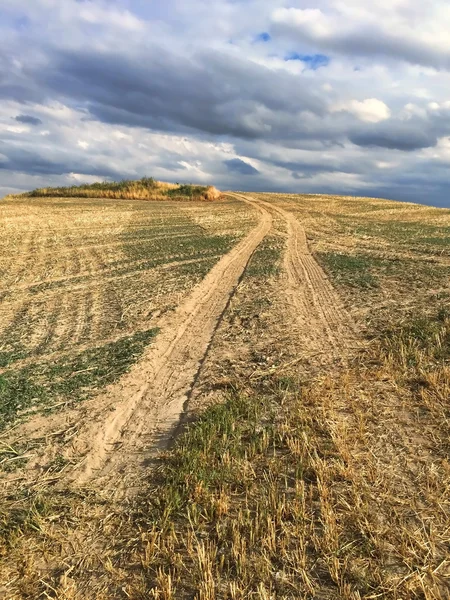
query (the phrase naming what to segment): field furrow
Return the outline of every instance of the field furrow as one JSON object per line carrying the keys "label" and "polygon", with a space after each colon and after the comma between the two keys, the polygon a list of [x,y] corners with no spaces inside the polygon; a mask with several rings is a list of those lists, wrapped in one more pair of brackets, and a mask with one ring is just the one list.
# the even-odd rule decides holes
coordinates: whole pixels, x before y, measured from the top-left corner
{"label": "field furrow", "polygon": [[[1,247],[0,268],[5,275],[0,282],[0,376],[8,380],[39,363],[44,372],[51,361],[57,361],[149,330],[158,315],[174,309],[224,254],[230,250],[254,225],[253,211],[241,203],[230,201],[223,202],[214,207],[216,214],[211,219],[210,206],[200,203],[185,211],[173,202],[150,203],[135,201],[36,199],[29,201],[6,202],[0,205],[0,221]],[[5,387],[5,403],[13,388]],[[32,387],[34,382],[25,380],[23,385]]]}

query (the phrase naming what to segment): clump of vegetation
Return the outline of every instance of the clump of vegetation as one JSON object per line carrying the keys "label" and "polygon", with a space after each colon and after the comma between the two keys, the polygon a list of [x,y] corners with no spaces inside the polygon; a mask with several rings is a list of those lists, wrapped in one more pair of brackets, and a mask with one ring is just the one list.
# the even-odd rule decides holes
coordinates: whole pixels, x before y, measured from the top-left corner
{"label": "clump of vegetation", "polygon": [[212,186],[202,186],[187,184],[173,184],[156,181],[153,177],[145,177],[139,180],[124,180],[117,182],[101,182],[63,187],[57,187],[39,188],[23,194],[18,197],[70,197],[93,198],[124,199],[160,200],[168,199],[185,200],[203,200],[212,201],[220,198],[220,192]]}
{"label": "clump of vegetation", "polygon": [[450,360],[450,313],[446,307],[442,307],[437,313],[429,316],[422,314],[409,316],[401,323],[382,332],[380,342],[384,356],[392,362],[397,369],[408,370],[425,364],[427,367],[438,366],[443,362]]}
{"label": "clump of vegetation", "polygon": [[263,278],[271,276],[276,276],[280,271],[280,264],[284,240],[280,237],[268,235],[259,246],[255,252],[250,262],[246,271],[246,277]]}

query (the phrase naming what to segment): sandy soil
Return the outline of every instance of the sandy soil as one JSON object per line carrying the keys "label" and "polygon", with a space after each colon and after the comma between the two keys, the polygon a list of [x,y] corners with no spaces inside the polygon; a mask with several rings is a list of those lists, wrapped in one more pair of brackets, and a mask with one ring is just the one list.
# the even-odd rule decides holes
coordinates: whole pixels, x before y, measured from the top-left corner
{"label": "sandy soil", "polygon": [[118,493],[129,492],[135,485],[155,451],[164,445],[177,425],[201,363],[207,351],[216,327],[239,280],[254,251],[272,226],[270,213],[256,203],[249,201],[260,213],[260,221],[250,234],[229,253],[223,257],[180,307],[161,326],[162,332],[144,359],[117,385],[108,391],[108,400],[96,416],[87,422],[72,443],[73,451],[85,457],[71,475],[77,486],[95,478],[95,484]]}

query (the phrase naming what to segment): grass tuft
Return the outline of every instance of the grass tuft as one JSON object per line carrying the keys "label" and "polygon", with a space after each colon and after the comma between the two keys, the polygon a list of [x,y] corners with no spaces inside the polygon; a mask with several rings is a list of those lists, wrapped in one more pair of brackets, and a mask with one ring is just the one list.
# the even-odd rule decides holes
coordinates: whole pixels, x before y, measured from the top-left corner
{"label": "grass tuft", "polygon": [[380,333],[379,339],[383,353],[398,369],[405,370],[423,365],[429,367],[441,365],[450,359],[450,315],[447,307],[443,306],[433,315],[419,314],[410,315],[401,323]]}

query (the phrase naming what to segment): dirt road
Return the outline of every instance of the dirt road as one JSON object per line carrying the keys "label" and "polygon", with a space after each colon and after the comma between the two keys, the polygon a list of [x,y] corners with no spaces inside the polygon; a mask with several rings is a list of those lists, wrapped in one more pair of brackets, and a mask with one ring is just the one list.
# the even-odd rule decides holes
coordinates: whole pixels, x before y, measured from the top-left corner
{"label": "dirt road", "polygon": [[91,484],[112,494],[122,495],[139,486],[139,480],[157,450],[167,445],[184,412],[197,377],[219,323],[254,251],[272,228],[272,215],[277,214],[285,221],[288,233],[284,263],[285,277],[280,284],[280,293],[287,293],[293,317],[298,323],[298,335],[304,354],[320,354],[328,360],[340,359],[355,340],[350,320],[328,279],[309,251],[305,231],[293,215],[279,206],[249,196],[228,194],[251,205],[260,215],[259,223],[249,235],[218,262],[182,305],[173,313],[164,317],[159,324],[161,332],[145,356],[120,381],[91,403],[81,422],[67,457],[78,464],[68,474],[69,480],[76,485]]}
{"label": "dirt road", "polygon": [[75,483],[82,484],[94,478],[96,484],[122,493],[132,488],[139,473],[139,465],[148,460],[161,445],[158,441],[167,441],[180,419],[186,401],[220,319],[254,251],[270,230],[272,222],[270,212],[258,203],[244,199],[260,213],[259,225],[229,253],[223,257],[187,299],[166,322],[161,323],[161,333],[147,355],[108,394],[114,401],[115,408],[105,416],[104,411],[95,416],[95,421],[83,428],[74,442],[75,451],[85,453],[85,458],[72,476]]}
{"label": "dirt road", "polygon": [[[328,357],[336,359],[344,358],[347,350],[358,345],[354,325],[344,308],[341,300],[331,284],[328,278],[309,250],[305,231],[293,214],[274,204],[258,199],[259,205],[281,216],[287,224],[288,237],[284,261],[284,267],[288,283],[286,291],[295,314],[294,315],[300,326],[303,346],[310,352],[326,353]],[[229,194],[234,197],[245,200],[249,197],[239,194]]]}

